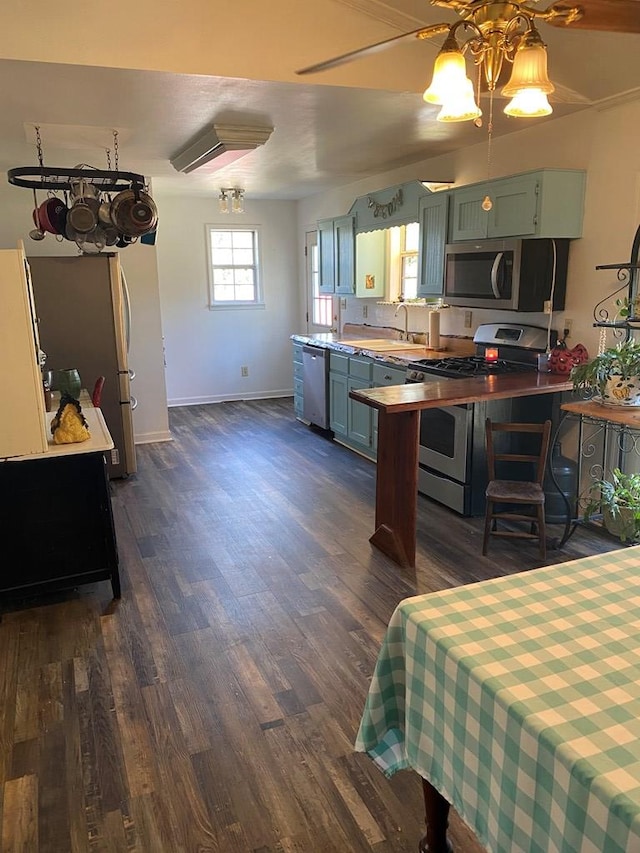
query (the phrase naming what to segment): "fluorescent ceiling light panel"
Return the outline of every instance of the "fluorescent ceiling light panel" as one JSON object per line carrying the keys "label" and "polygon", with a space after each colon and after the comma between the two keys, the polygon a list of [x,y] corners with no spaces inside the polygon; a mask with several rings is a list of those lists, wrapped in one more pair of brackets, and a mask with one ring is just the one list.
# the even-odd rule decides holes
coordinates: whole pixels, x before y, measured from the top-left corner
{"label": "fluorescent ceiling light panel", "polygon": [[188,173],[216,159],[216,169],[225,166],[267,142],[273,131],[273,127],[259,127],[232,125],[215,125],[171,158],[171,164],[179,172]]}

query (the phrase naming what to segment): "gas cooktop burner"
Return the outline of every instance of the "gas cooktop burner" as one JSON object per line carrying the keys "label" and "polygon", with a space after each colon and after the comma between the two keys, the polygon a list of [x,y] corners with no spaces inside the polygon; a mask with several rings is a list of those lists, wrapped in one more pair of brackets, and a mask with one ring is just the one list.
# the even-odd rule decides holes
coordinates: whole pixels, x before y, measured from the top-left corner
{"label": "gas cooktop burner", "polygon": [[432,360],[426,359],[413,363],[412,367],[428,373],[454,377],[465,377],[498,374],[516,373],[536,370],[536,365],[502,359],[490,361],[481,356],[469,356],[467,357],[451,357],[438,360]]}

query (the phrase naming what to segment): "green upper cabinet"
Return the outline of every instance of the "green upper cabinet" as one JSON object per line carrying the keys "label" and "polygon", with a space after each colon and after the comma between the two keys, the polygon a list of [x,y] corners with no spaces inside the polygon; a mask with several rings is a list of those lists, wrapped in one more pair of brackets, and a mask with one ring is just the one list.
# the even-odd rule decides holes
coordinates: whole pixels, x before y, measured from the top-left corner
{"label": "green upper cabinet", "polygon": [[[518,237],[576,238],[582,236],[582,226],[586,175],[585,171],[546,169],[459,188],[453,191],[450,242],[489,238]],[[489,212],[482,210],[482,201],[488,194],[491,199],[492,207]]]}
{"label": "green upper cabinet", "polygon": [[444,265],[445,247],[447,240],[447,229],[450,193],[446,192],[440,192],[420,199],[419,206],[419,215],[420,235],[418,261],[418,288],[417,293],[418,297],[438,296],[442,295],[444,286]]}
{"label": "green upper cabinet", "polygon": [[355,242],[354,219],[353,215],[347,215],[334,220],[335,262],[336,277],[335,282],[335,294],[355,294]]}
{"label": "green upper cabinet", "polygon": [[335,289],[334,242],[334,219],[318,221],[318,243],[319,265],[319,291],[322,293],[333,293]]}
{"label": "green upper cabinet", "polygon": [[321,293],[335,293],[351,295],[355,292],[355,247],[354,218],[350,214],[342,217],[318,221],[319,274],[320,278],[319,289]]}

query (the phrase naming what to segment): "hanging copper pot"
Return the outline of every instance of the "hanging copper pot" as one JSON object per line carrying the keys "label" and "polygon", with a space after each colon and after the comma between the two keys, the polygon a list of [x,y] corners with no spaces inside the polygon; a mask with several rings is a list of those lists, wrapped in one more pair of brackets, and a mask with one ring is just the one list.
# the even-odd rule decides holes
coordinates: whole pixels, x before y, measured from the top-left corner
{"label": "hanging copper pot", "polygon": [[151,196],[144,192],[137,192],[133,190],[123,190],[112,200],[110,213],[112,222],[121,234],[133,237],[137,237],[154,230],[157,224],[157,208]]}

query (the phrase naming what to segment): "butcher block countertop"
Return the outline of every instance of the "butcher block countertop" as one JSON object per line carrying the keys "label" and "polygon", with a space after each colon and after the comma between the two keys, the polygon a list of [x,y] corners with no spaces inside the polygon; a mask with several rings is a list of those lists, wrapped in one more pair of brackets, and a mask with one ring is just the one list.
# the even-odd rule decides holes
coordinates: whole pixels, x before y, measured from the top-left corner
{"label": "butcher block countertop", "polygon": [[319,333],[314,335],[294,334],[290,338],[297,343],[312,345],[351,355],[364,355],[391,364],[406,366],[409,362],[427,359],[437,360],[451,356],[463,356],[475,354],[475,346],[471,338],[463,338],[441,335],[441,348],[436,350],[423,345],[386,337],[384,329],[366,328],[368,333],[357,333],[357,326],[351,331],[344,331],[341,335],[330,333]]}
{"label": "butcher block countertop", "polygon": [[358,390],[351,391],[349,397],[390,414],[474,402],[491,399],[509,398],[556,392],[570,391],[573,383],[565,376],[532,371],[525,373],[483,376],[451,380],[447,379],[405,385]]}

